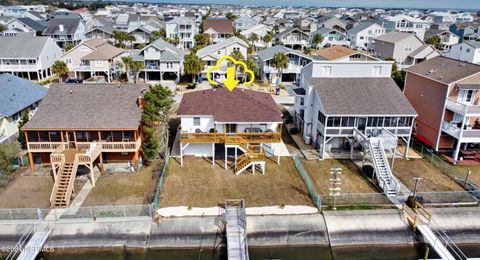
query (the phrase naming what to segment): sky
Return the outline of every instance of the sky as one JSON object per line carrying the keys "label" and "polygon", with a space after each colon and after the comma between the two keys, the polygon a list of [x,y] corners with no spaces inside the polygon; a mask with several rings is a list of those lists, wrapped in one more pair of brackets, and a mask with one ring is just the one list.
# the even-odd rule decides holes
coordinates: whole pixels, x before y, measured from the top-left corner
{"label": "sky", "polygon": [[150,2],[171,3],[182,3],[201,4],[206,3],[228,4],[251,5],[279,5],[288,6],[292,5],[299,6],[316,6],[339,7],[365,7],[394,8],[440,9],[468,9],[470,10],[475,9],[480,10],[480,0],[145,0]]}

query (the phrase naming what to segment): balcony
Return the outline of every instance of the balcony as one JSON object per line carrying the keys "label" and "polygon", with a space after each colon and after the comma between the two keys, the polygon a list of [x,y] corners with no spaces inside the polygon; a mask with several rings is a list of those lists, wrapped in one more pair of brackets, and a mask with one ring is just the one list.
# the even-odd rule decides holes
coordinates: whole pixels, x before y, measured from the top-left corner
{"label": "balcony", "polygon": [[442,126],[441,130],[446,133],[457,139],[460,139],[461,142],[480,142],[480,129],[465,129],[462,131],[457,125],[445,122],[442,122]]}
{"label": "balcony", "polygon": [[[131,142],[133,141],[123,142],[101,142],[96,144],[101,144],[101,152],[135,152],[140,148],[141,144],[141,138],[138,138],[137,141]],[[64,142],[28,142],[28,152],[54,152],[58,147],[68,145],[68,143]],[[76,142],[74,146],[78,149],[83,149],[87,150],[93,142]]]}
{"label": "balcony", "polygon": [[274,132],[246,133],[184,133],[180,133],[180,143],[238,143],[276,143],[281,142],[281,132],[282,131],[278,130]]}
{"label": "balcony", "polygon": [[2,64],[4,65],[0,65],[0,71],[37,71],[37,65],[33,64],[28,65],[26,64],[18,64],[12,65]]}
{"label": "balcony", "polygon": [[445,107],[450,110],[459,114],[465,115],[469,116],[480,115],[480,105],[474,105],[466,104],[447,98]]}

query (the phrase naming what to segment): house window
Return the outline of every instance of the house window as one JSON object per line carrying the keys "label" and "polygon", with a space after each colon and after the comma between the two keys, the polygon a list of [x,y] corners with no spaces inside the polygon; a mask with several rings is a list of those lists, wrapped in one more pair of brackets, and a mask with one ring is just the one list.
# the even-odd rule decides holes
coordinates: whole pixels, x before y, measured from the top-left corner
{"label": "house window", "polygon": [[458,101],[471,104],[473,100],[474,94],[474,90],[460,90],[459,93],[458,97]]}
{"label": "house window", "polygon": [[221,50],[218,50],[217,53],[219,55],[221,55]]}
{"label": "house window", "polygon": [[297,97],[299,105],[302,106],[304,106],[304,98],[302,97]]}
{"label": "house window", "polygon": [[373,76],[380,76],[382,72],[382,67],[380,66],[374,66],[373,69]]}
{"label": "house window", "polygon": [[193,125],[196,126],[200,126],[200,117],[194,117],[193,120]]}
{"label": "house window", "polygon": [[70,58],[68,58],[64,61],[68,64],[71,64],[72,63],[72,59]]}
{"label": "house window", "polygon": [[323,74],[328,76],[331,75],[332,70],[332,66],[323,66]]}
{"label": "house window", "polygon": [[12,119],[14,122],[18,122],[20,120],[21,116],[21,112],[18,112],[12,115]]}
{"label": "house window", "polygon": [[318,111],[318,121],[323,125],[325,125],[325,115],[320,111]]}
{"label": "house window", "polygon": [[467,48],[466,51],[468,53],[470,53],[471,49]]}
{"label": "house window", "polygon": [[97,66],[103,66],[103,61],[101,60],[95,60],[96,67]]}

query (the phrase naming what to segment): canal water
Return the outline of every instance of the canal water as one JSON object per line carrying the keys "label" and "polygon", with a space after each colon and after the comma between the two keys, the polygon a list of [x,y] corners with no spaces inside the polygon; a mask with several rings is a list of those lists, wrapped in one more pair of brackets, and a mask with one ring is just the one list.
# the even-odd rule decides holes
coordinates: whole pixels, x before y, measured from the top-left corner
{"label": "canal water", "polygon": [[[360,247],[336,248],[332,251],[327,247],[289,247],[267,248],[249,248],[249,255],[251,260],[275,259],[282,260],[289,259],[298,260],[323,259],[328,260],[332,259],[339,260],[362,259],[369,260],[381,259],[396,260],[404,260],[423,259],[427,248],[423,245],[419,245],[408,247],[390,247],[380,246]],[[169,260],[208,260],[227,259],[227,253],[225,248],[215,250],[153,250],[143,253],[135,252],[135,253],[122,250],[114,250],[94,252],[72,253],[56,253],[44,255],[42,259],[51,260],[121,260],[125,259],[130,260],[148,260],[152,259]],[[461,248],[468,257],[480,257],[480,245],[464,245]],[[431,249],[428,258],[439,258]]]}

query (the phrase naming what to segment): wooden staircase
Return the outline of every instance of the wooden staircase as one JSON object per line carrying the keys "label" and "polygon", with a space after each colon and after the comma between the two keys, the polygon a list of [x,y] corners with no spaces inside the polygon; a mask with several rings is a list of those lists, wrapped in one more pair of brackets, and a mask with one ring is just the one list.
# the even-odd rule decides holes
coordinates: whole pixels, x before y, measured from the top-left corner
{"label": "wooden staircase", "polygon": [[236,162],[234,171],[237,175],[247,169],[251,166],[255,168],[257,164],[260,164],[264,169],[265,165],[266,155],[264,150],[260,148],[260,151],[254,151],[243,142],[239,142],[235,144],[245,153],[241,155],[241,156],[237,158],[237,162]]}
{"label": "wooden staircase", "polygon": [[78,167],[78,160],[76,156],[73,162],[65,162],[61,165],[59,173],[55,181],[54,187],[51,194],[50,200],[51,206],[56,208],[61,207],[68,207],[70,203],[71,196],[73,192],[74,181]]}

